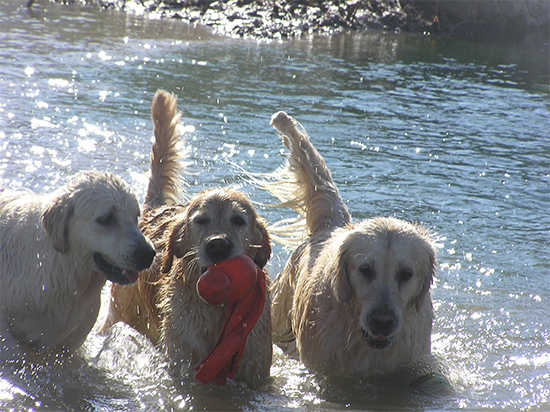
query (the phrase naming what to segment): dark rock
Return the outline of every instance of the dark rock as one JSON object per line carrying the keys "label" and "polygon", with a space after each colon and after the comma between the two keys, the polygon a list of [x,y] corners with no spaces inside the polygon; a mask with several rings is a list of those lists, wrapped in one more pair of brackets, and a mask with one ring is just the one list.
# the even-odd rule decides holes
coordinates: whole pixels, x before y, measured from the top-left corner
{"label": "dark rock", "polygon": [[314,33],[332,33],[344,30],[356,30],[381,29],[391,31],[405,31],[436,35],[475,38],[495,37],[507,39],[516,39],[534,35],[541,36],[543,42],[548,43],[550,12],[550,1],[546,0],[345,0],[233,0],[226,1],[202,0],[52,0],[63,3],[79,3],[92,4],[105,9],[128,10],[141,8],[160,18],[178,18],[184,21],[213,27],[217,32],[227,35],[266,38],[291,37]]}
{"label": "dark rock", "polygon": [[489,37],[505,40],[519,40],[528,35],[539,34],[548,42],[550,27],[550,1],[545,0],[408,0],[400,0],[400,5],[407,14],[410,29],[414,30],[414,26],[430,28],[430,32],[448,36],[454,36],[480,39]]}

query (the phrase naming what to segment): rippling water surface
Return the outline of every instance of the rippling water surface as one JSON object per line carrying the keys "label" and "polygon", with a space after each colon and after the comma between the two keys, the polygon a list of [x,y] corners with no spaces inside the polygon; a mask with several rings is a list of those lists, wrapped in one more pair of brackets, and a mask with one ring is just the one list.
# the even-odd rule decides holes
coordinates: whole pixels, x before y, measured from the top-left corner
{"label": "rippling water surface", "polygon": [[[440,410],[518,409],[550,410],[550,127],[547,47],[504,46],[373,32],[277,42],[227,39],[176,21],[156,21],[137,16],[46,4],[28,10],[15,0],[0,3],[0,186],[50,192],[76,172],[88,169],[112,170],[125,179],[143,201],[151,140],[150,105],[154,92],[162,87],[178,94],[190,148],[189,191],[194,194],[206,187],[243,182],[243,171],[271,172],[282,163],[280,139],[268,124],[272,113],[284,109],[303,124],[327,163],[355,220],[386,214],[422,223],[438,234],[440,265],[433,290],[436,318],[432,340],[434,352],[455,392],[449,396],[404,395],[396,382],[347,382],[346,389],[325,387],[299,363],[277,352],[270,385],[255,391],[233,385],[223,388],[207,388],[191,382],[176,382],[169,376],[164,359],[142,336],[119,324],[107,338],[91,332],[81,356],[68,363],[0,370],[0,408],[4,410],[166,410],[207,409],[292,410],[395,409]],[[269,269],[273,276],[280,270],[290,252],[276,245]],[[271,221],[294,216],[289,211],[260,208],[260,213]],[[244,182],[244,189],[255,202],[275,201]]]}

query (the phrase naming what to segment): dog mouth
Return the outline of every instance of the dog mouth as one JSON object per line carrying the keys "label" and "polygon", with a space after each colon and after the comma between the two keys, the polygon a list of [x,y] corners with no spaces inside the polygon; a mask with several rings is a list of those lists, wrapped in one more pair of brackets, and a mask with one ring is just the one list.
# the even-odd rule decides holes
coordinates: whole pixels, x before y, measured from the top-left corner
{"label": "dog mouth", "polygon": [[101,253],[95,252],[93,257],[96,264],[100,270],[105,276],[110,281],[124,285],[133,283],[137,281],[140,274],[136,271],[126,269],[122,269],[110,263]]}
{"label": "dog mouth", "polygon": [[392,337],[390,336],[379,335],[375,336],[372,335],[367,331],[363,328],[361,328],[362,334],[365,339],[367,344],[372,348],[381,350],[384,349],[390,345],[392,341]]}

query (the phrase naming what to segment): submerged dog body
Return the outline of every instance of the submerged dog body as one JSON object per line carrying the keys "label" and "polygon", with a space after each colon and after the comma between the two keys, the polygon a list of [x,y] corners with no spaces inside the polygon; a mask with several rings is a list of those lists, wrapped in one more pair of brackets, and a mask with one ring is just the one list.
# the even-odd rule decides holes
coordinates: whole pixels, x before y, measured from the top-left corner
{"label": "submerged dog body", "polygon": [[323,160],[309,140],[304,130],[298,130],[298,124],[282,111],[272,116],[272,124],[281,134],[284,143],[290,151],[286,168],[278,173],[284,178],[276,182],[262,182],[263,186],[282,201],[281,205],[286,205],[301,213],[306,219],[309,236],[292,254],[287,264],[272,284],[274,342],[289,351],[297,350],[301,360],[312,370],[330,376],[361,376],[392,371],[401,366],[412,364],[430,353],[433,312],[429,289],[435,272],[436,256],[432,240],[426,229],[391,217],[370,219],[354,224]]}
{"label": "submerged dog body", "polygon": [[[199,297],[196,287],[197,280],[209,265],[243,254],[249,255],[260,268],[264,267],[271,255],[270,240],[263,222],[248,199],[240,192],[231,188],[219,188],[203,191],[184,204],[177,204],[178,172],[178,134],[176,128],[180,117],[175,96],[159,90],[153,99],[152,116],[156,132],[151,157],[151,176],[141,226],[143,230],[153,241],[162,260],[157,259],[151,269],[141,273],[137,284],[127,287],[113,285],[108,318],[103,326],[104,330],[116,322],[123,321],[145,334],[155,343],[165,347],[169,358],[187,374],[204,359],[215,345],[224,323],[226,305],[209,305]],[[272,354],[270,300],[266,291],[266,302],[258,321],[248,337],[235,379],[255,385],[269,376]]]}
{"label": "submerged dog body", "polygon": [[81,345],[95,323],[99,309],[101,290],[107,279],[122,284],[137,281],[138,271],[148,268],[154,259],[155,251],[151,243],[138,229],[139,204],[128,186],[113,174],[92,171],[79,174],[67,185],[52,195],[39,195],[29,192],[4,191],[0,196],[0,276],[2,286],[0,290],[2,350],[2,359],[16,359],[26,352],[39,354],[63,348],[73,350]]}

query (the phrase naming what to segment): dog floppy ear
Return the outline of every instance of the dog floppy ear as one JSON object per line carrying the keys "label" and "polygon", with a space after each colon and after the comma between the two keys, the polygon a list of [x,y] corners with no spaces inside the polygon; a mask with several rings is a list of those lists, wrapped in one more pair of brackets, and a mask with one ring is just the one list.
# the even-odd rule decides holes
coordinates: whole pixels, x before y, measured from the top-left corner
{"label": "dog floppy ear", "polygon": [[179,258],[183,258],[184,249],[183,244],[185,241],[187,234],[187,217],[184,217],[181,221],[174,224],[171,231],[168,241],[168,245],[165,249],[164,254],[162,260],[162,273],[168,273],[171,269],[173,262],[174,257]]}
{"label": "dog floppy ear", "polygon": [[257,216],[256,225],[254,237],[251,241],[252,251],[252,257],[255,263],[261,268],[265,266],[269,260],[272,252],[271,247],[270,238],[265,225],[263,221]]}
{"label": "dog floppy ear", "polygon": [[344,303],[350,301],[353,295],[353,290],[349,279],[349,275],[347,265],[347,242],[344,242],[338,247],[337,256],[329,260],[330,263],[327,265],[325,270],[329,271],[329,276],[331,280],[331,284],[334,294],[339,302]]}
{"label": "dog floppy ear", "polygon": [[72,197],[66,192],[57,197],[51,201],[42,214],[42,222],[46,232],[50,236],[54,248],[61,253],[66,253],[69,249],[69,222],[74,212],[74,206],[71,201]]}
{"label": "dog floppy ear", "polygon": [[423,299],[428,293],[432,283],[435,276],[436,268],[437,264],[437,260],[435,251],[431,245],[427,248],[427,252],[429,255],[429,264],[424,274],[424,277],[419,294],[415,298],[415,306],[417,311],[420,310],[421,303]]}

